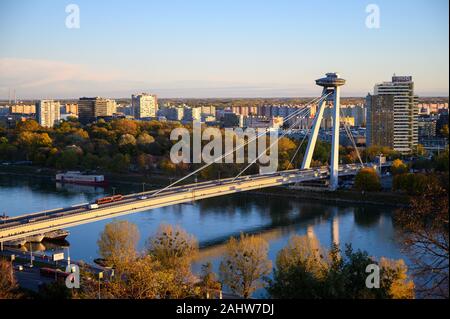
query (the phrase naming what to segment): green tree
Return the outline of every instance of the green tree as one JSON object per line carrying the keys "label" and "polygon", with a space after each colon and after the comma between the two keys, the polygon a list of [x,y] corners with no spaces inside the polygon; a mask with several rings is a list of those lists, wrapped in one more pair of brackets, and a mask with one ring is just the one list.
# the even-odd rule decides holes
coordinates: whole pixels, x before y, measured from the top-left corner
{"label": "green tree", "polygon": [[[281,250],[277,258],[277,266],[274,272],[273,280],[269,280],[268,291],[273,298],[331,299],[337,298],[341,299],[406,298],[414,298],[414,283],[407,278],[407,268],[402,260],[393,261],[382,258],[379,262],[363,251],[354,251],[348,244],[343,254],[337,246],[328,251],[321,247],[314,238],[300,237],[291,240],[287,247]],[[371,289],[366,286],[367,274],[366,270],[368,265],[378,265],[380,272],[380,289]]]}
{"label": "green tree", "polygon": [[359,190],[360,191],[379,191],[381,188],[380,178],[374,168],[362,168],[357,174],[355,178],[355,182],[354,185],[355,189]]}
{"label": "green tree", "polygon": [[130,157],[127,155],[129,154],[125,155],[119,153],[114,156],[109,164],[109,168],[114,172],[121,173],[121,172],[125,172],[128,170],[130,163]]}
{"label": "green tree", "polygon": [[75,149],[68,149],[61,152],[59,157],[56,161],[56,167],[64,169],[71,169],[76,168],[79,162],[80,158],[80,153]]}

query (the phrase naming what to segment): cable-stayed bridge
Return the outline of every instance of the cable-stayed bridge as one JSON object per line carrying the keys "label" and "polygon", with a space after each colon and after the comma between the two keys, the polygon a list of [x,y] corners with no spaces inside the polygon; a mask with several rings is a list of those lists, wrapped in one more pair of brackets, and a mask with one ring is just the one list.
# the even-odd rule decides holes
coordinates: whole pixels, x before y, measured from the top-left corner
{"label": "cable-stayed bridge", "polygon": [[[327,100],[334,103],[333,118],[333,123],[340,123],[340,97],[339,88],[346,82],[335,73],[328,73],[326,78],[316,80],[317,84],[323,87],[322,96],[313,100],[309,104],[317,103],[319,107],[312,126],[301,168],[297,169],[275,172],[268,174],[242,175],[245,171],[255,163],[267,150],[271,149],[271,145],[249,164],[235,177],[192,184],[179,184],[183,181],[230,154],[225,154],[216,158],[213,162],[206,164],[164,188],[157,190],[121,196],[121,200],[94,204],[81,204],[65,208],[60,208],[4,219],[0,224],[0,243],[2,247],[4,243],[56,230],[129,214],[141,211],[188,202],[219,196],[277,186],[293,184],[326,178],[330,178],[330,187],[333,191],[338,185],[338,176],[354,175],[364,166],[355,143],[354,145],[360,164],[338,165],[339,137],[339,125],[334,125],[331,152],[331,163],[330,167],[311,168],[311,162],[325,106]],[[293,120],[293,124],[279,136],[274,143],[294,129],[298,124],[299,120],[309,115],[309,109],[306,107],[295,111],[284,120]],[[291,162],[298,153],[303,143],[308,135],[307,134],[298,147]],[[344,122],[344,127],[351,141],[352,136]],[[232,152],[237,151],[240,147],[236,147]],[[257,135],[254,139],[261,137]]]}

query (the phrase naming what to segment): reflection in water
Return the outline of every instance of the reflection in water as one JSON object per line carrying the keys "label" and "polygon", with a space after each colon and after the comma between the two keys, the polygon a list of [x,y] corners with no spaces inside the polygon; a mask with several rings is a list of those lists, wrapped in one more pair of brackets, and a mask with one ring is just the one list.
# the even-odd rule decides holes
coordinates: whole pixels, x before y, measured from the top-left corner
{"label": "reflection in water", "polygon": [[357,225],[362,227],[366,227],[370,228],[371,226],[375,225],[380,221],[381,217],[381,210],[377,207],[373,207],[369,206],[365,207],[359,206],[354,208],[354,220]]}
{"label": "reflection in water", "polygon": [[[384,256],[392,258],[403,258],[394,237],[395,232],[392,224],[391,209],[386,207],[327,203],[320,201],[242,193],[229,196],[218,197],[190,203],[155,209],[116,218],[137,224],[141,237],[138,249],[142,251],[149,236],[154,234],[161,223],[179,225],[198,238],[201,251],[198,262],[211,261],[217,266],[225,242],[232,236],[239,236],[241,232],[259,234],[269,242],[269,257],[274,260],[278,251],[285,246],[292,235],[306,235],[319,239],[325,247],[330,247],[334,243],[341,246],[351,242],[355,248],[367,250],[372,256]],[[111,187],[115,187],[117,192],[124,194],[141,191],[142,185],[112,185],[107,189],[74,185],[58,187],[51,180],[28,178],[22,179],[0,175],[0,196],[1,210],[11,216],[50,208],[63,207],[89,201],[110,193]],[[92,261],[99,256],[96,242],[105,225],[112,220],[104,220],[71,228],[69,237],[71,258]],[[32,247],[33,251],[44,250],[49,252],[68,248],[68,243],[58,244],[48,244],[43,241],[42,246]]]}

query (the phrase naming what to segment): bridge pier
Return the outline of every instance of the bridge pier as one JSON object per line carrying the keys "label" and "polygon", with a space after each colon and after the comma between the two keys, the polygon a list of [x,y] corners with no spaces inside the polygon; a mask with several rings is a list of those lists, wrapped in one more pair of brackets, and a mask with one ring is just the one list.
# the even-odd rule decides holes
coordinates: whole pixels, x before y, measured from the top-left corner
{"label": "bridge pier", "polygon": [[326,102],[328,100],[333,102],[333,113],[332,146],[331,151],[330,184],[330,189],[335,190],[338,186],[339,152],[339,139],[340,117],[340,86],[344,85],[346,81],[339,77],[338,73],[327,73],[325,78],[323,78],[316,80],[316,84],[323,87],[323,97],[318,104],[320,104],[318,112],[316,116],[312,131],[302,165],[302,169],[309,169],[312,158],[321,123]]}

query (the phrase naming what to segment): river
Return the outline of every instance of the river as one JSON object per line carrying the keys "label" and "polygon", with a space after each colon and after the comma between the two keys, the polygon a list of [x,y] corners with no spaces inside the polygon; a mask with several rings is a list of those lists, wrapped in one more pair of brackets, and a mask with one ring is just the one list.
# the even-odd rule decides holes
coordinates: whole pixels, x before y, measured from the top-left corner
{"label": "river", "polygon": [[[193,264],[193,270],[198,272],[202,263],[211,260],[217,272],[225,241],[231,236],[242,233],[260,233],[269,243],[269,257],[274,263],[278,251],[287,244],[290,237],[295,234],[316,236],[323,246],[330,247],[333,241],[337,243],[343,248],[346,243],[351,243],[354,248],[365,250],[372,256],[408,260],[401,250],[401,245],[396,239],[396,233],[392,219],[394,208],[382,206],[349,204],[339,204],[309,200],[243,193],[230,196],[208,199],[188,204],[183,204],[136,213],[117,218],[123,219],[136,224],[140,232],[139,250],[144,250],[147,238],[155,232],[160,224],[165,223],[175,225],[179,225],[198,239],[201,250],[199,260]],[[115,184],[106,189],[87,186],[69,185],[62,186],[43,178],[0,175],[0,212],[12,216],[53,208],[64,207],[75,204],[91,202],[97,198],[111,194],[113,186],[116,194],[124,194],[141,191],[143,187],[123,184]],[[69,228],[70,234],[64,247],[41,244],[34,245],[33,250],[64,252],[73,259],[91,262],[98,257],[96,242],[105,225],[112,220],[105,220]]]}

